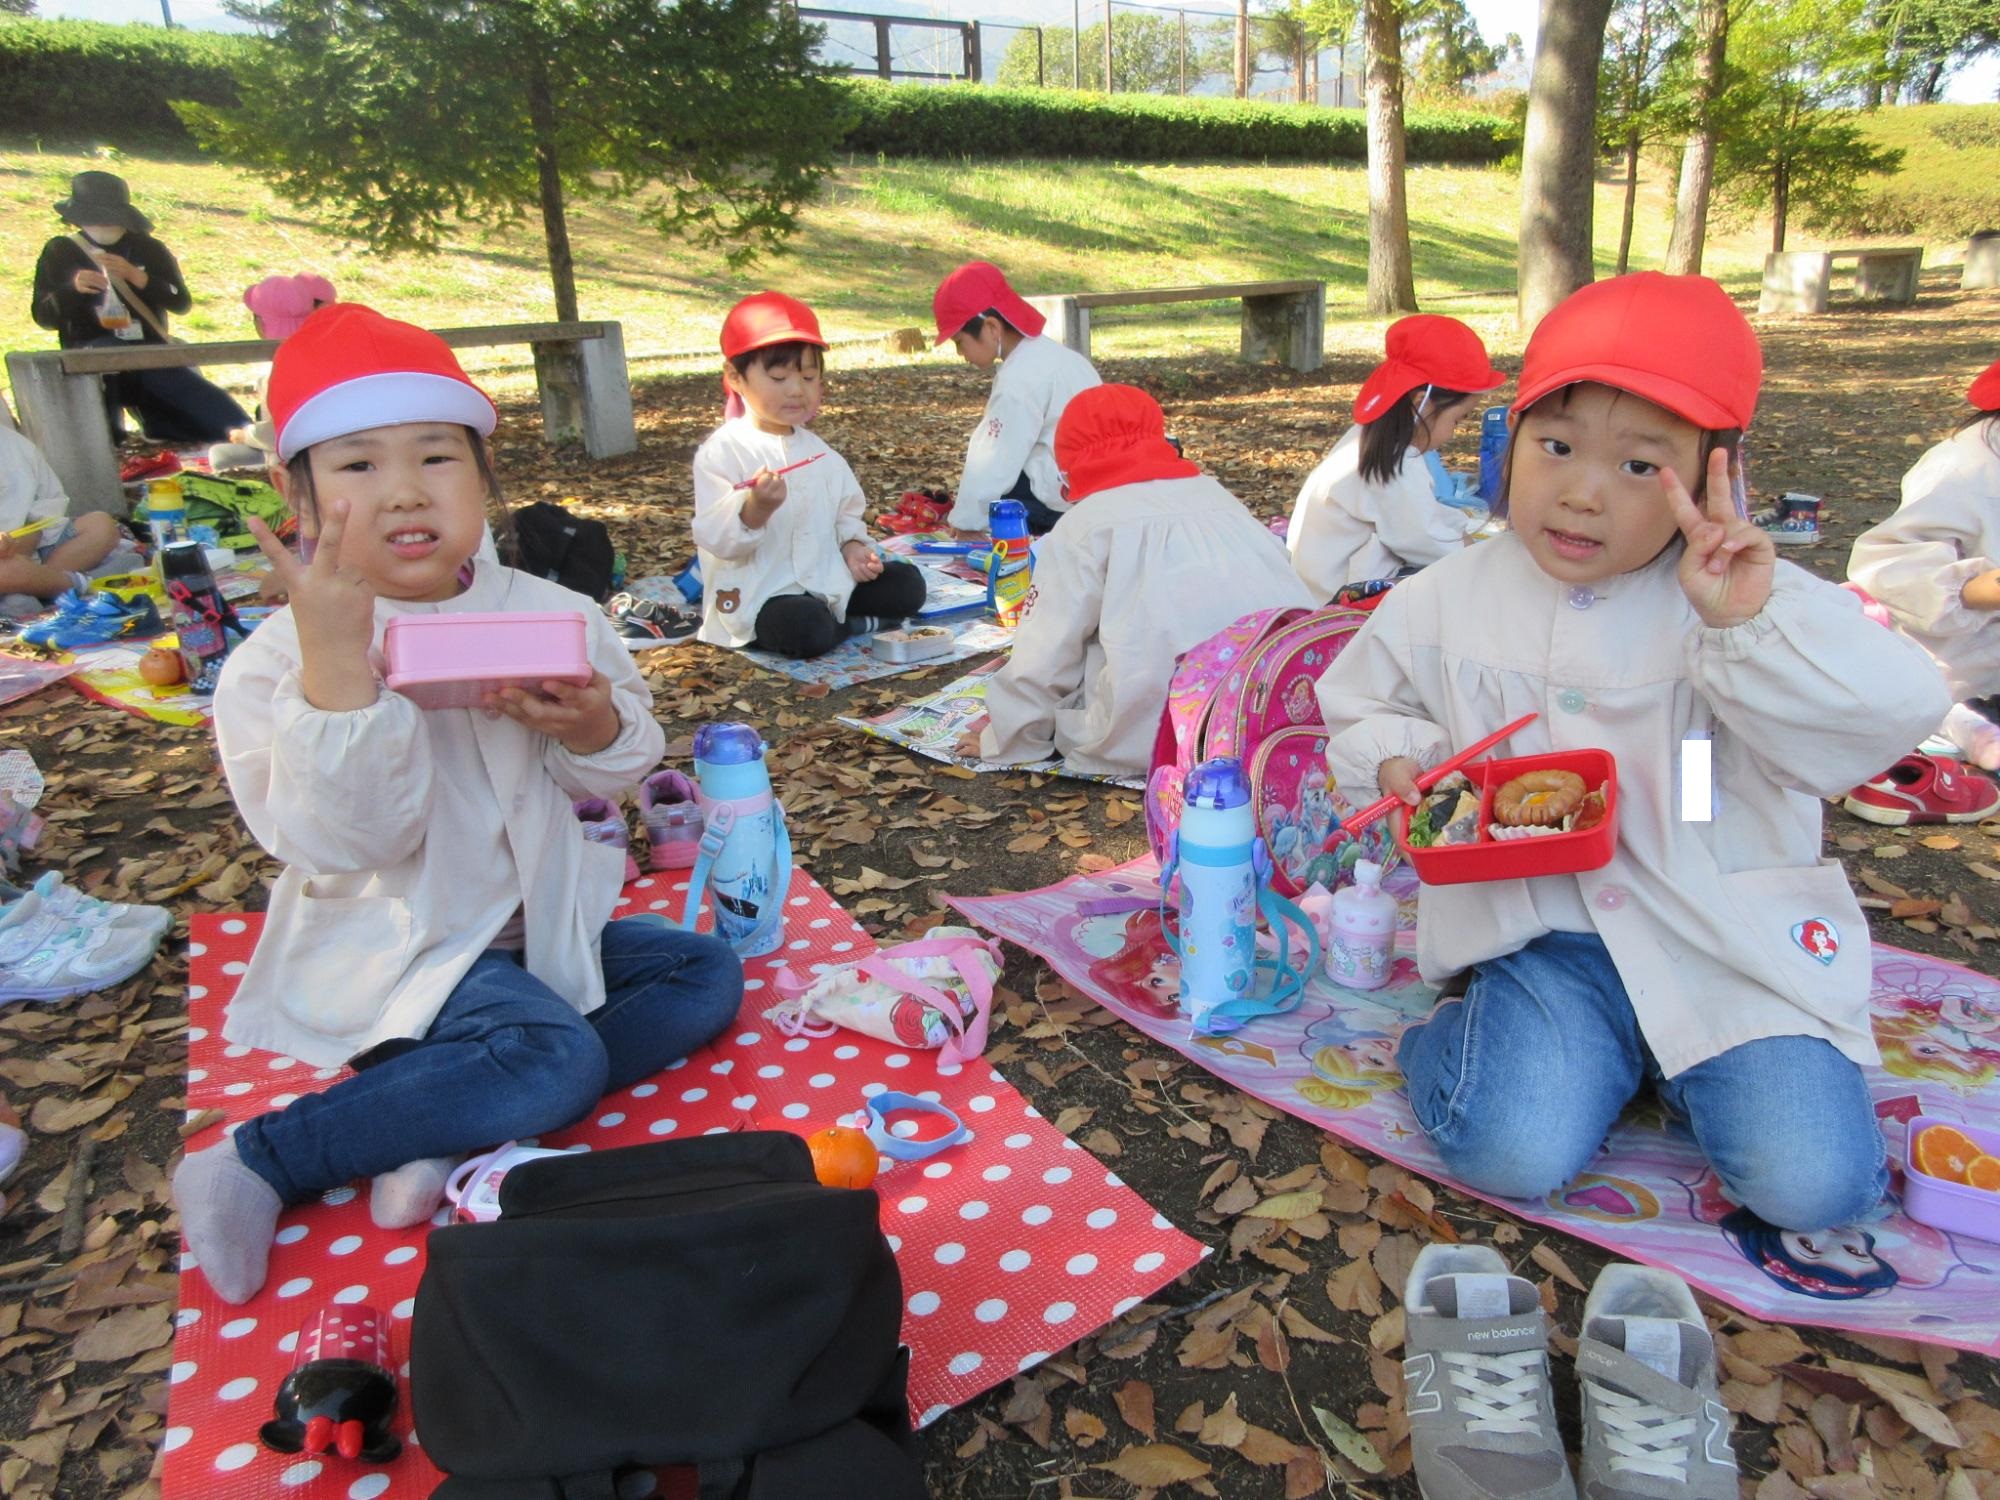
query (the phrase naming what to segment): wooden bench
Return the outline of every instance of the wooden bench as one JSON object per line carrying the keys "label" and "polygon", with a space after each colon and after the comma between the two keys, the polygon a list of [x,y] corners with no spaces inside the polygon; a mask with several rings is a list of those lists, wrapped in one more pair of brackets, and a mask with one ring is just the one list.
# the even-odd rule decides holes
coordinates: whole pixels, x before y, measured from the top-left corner
{"label": "wooden bench", "polygon": [[[127,505],[105,415],[101,383],[103,375],[150,369],[268,363],[278,346],[274,341],[250,340],[199,344],[141,344],[132,346],[7,353],[6,361],[21,429],[40,447],[64,485],[75,511],[100,510],[122,513]],[[526,344],[532,348],[547,442],[580,441],[590,458],[603,458],[631,452],[637,444],[621,325],[615,321],[500,325],[437,330],[454,349]]]}
{"label": "wooden bench", "polygon": [[1973,234],[1968,240],[1960,284],[1962,290],[2000,288],[2000,231],[1983,231]]}
{"label": "wooden bench", "polygon": [[1049,319],[1047,334],[1087,357],[1090,353],[1092,309],[1112,307],[1149,306],[1181,302],[1241,300],[1242,306],[1240,352],[1243,359],[1256,362],[1279,361],[1301,371],[1314,371],[1322,366],[1325,313],[1325,282],[1310,279],[1158,288],[1031,297],[1026,300]]}
{"label": "wooden bench", "polygon": [[1775,251],[1766,256],[1758,312],[1823,314],[1828,311],[1833,263],[1850,259],[1855,262],[1854,288],[1857,299],[1908,305],[1915,302],[1923,254],[1923,247],[1863,247],[1817,251]]}

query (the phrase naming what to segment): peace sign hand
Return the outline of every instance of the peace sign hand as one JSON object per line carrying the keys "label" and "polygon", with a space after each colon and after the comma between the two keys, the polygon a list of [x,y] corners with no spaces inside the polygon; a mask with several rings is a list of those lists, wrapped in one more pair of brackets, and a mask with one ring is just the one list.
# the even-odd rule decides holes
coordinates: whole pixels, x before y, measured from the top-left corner
{"label": "peace sign hand", "polygon": [[340,554],[349,507],[343,500],[331,505],[310,562],[300,562],[262,521],[249,517],[248,528],[272,567],[272,576],[289,597],[302,654],[302,686],[309,702],[326,712],[364,708],[375,702],[379,688],[368,655],[373,642],[375,587],[364,575],[341,565]]}
{"label": "peace sign hand", "polygon": [[1677,574],[1681,588],[1704,625],[1721,630],[1745,623],[1760,613],[1772,592],[1777,554],[1769,533],[1736,513],[1731,493],[1728,450],[1718,447],[1710,455],[1705,493],[1705,509],[1698,506],[1671,467],[1660,470],[1660,481],[1686,543]]}

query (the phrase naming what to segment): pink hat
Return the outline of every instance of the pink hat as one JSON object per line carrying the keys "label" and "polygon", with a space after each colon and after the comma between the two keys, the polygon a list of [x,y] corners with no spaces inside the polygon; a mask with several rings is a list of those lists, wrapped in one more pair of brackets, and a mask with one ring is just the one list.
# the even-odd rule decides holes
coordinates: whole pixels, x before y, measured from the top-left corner
{"label": "pink hat", "polygon": [[336,290],[328,278],[312,273],[290,276],[270,276],[245,290],[242,300],[258,319],[263,336],[281,341],[290,336],[318,306],[338,301]]}
{"label": "pink hat", "polygon": [[1467,394],[1488,392],[1505,383],[1505,376],[1494,368],[1478,335],[1468,325],[1447,316],[1419,314],[1400,319],[1388,329],[1385,340],[1385,360],[1372,371],[1357,394],[1354,412],[1357,422],[1366,423],[1382,418],[1394,401],[1415,388],[1426,385]]}
{"label": "pink hat", "polygon": [[384,316],[360,304],[335,302],[311,314],[294,335],[282,343],[273,360],[266,402],[275,431],[278,458],[285,462],[314,444],[377,427],[427,422],[461,423],[484,436],[493,432],[497,417],[492,401],[468,379],[451,350],[435,333]]}
{"label": "pink hat", "polygon": [[935,344],[947,343],[974,318],[991,309],[1023,335],[1038,336],[1045,326],[1045,318],[1016,293],[998,268],[984,261],[965,263],[946,276],[934,293],[933,308],[938,333]]}
{"label": "pink hat", "polygon": [[1996,360],[1972,383],[1967,392],[1967,399],[1976,407],[1983,411],[2000,410],[2000,360]]}
{"label": "pink hat", "polygon": [[1163,412],[1151,396],[1130,385],[1104,384],[1080,392],[1068,402],[1059,419],[1054,441],[1055,458],[1064,478],[1065,496],[1073,503],[1099,491],[1145,481],[1199,476],[1200,466],[1183,458],[1166,439]]}

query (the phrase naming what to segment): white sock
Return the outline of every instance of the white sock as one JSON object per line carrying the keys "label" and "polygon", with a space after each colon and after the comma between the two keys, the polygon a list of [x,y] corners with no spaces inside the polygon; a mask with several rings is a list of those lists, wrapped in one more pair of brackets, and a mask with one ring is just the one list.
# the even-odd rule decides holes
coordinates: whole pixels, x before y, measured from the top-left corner
{"label": "white sock", "polygon": [[173,1176],[173,1196],[180,1215],[182,1238],[216,1293],[225,1303],[240,1304],[254,1296],[265,1282],[270,1248],[282,1204],[275,1190],[239,1158],[233,1139],[185,1158]]}
{"label": "white sock", "polygon": [[1944,718],[1941,733],[1954,744],[1969,763],[1988,771],[2000,770],[2000,727],[1967,705],[1955,703]]}
{"label": "white sock", "polygon": [[426,1222],[435,1214],[443,1202],[445,1183],[457,1163],[457,1157],[439,1157],[414,1160],[372,1179],[370,1190],[370,1213],[375,1226],[387,1229],[404,1229]]}

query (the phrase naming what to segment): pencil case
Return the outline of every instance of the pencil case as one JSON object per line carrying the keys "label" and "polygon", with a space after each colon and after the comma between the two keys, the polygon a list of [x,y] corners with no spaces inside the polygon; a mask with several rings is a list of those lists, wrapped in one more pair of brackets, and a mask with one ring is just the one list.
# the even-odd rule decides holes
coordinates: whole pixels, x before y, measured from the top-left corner
{"label": "pencil case", "polygon": [[471,613],[401,616],[389,620],[384,637],[388,686],[426,709],[477,707],[486,693],[509,687],[535,689],[552,680],[583,684],[591,680],[585,617],[579,611],[540,613]]}

